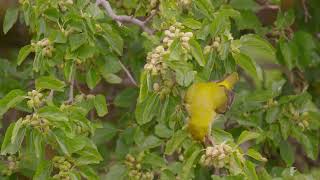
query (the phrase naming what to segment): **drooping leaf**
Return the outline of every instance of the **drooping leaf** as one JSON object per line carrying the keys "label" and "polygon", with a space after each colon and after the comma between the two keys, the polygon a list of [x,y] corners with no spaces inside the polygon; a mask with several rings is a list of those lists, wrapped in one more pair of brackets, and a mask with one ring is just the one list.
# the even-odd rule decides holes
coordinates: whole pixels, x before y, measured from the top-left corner
{"label": "drooping leaf", "polygon": [[175,132],[171,139],[167,142],[165,149],[165,154],[170,155],[176,150],[177,150],[183,141],[187,138],[188,134],[187,132],[183,130],[178,130],[180,131]]}
{"label": "drooping leaf", "polygon": [[189,42],[191,48],[191,52],[193,56],[197,62],[200,66],[204,66],[206,63],[206,61],[203,55],[202,49],[199,43],[193,39],[190,39]]}
{"label": "drooping leaf", "polygon": [[95,68],[91,67],[87,73],[86,76],[86,82],[89,88],[91,89],[95,88],[96,85],[100,82],[101,78],[101,76],[100,76]]}
{"label": "drooping leaf", "polygon": [[33,47],[31,45],[27,45],[23,47],[22,47],[19,52],[17,60],[17,64],[19,65],[23,64],[22,63],[33,50]]}
{"label": "drooping leaf", "polygon": [[275,50],[270,43],[258,36],[258,35],[249,34],[241,37],[240,40],[241,45],[240,48],[241,53],[242,53],[248,56],[255,61],[266,62],[276,62]]}
{"label": "drooping leaf", "polygon": [[1,118],[3,114],[11,108],[15,107],[15,106],[23,100],[26,98],[24,96],[25,94],[26,93],[21,90],[17,89],[9,92],[6,96],[1,99],[0,100],[0,116]]}
{"label": "drooping leaf", "polygon": [[18,14],[19,10],[17,7],[10,7],[12,8],[8,8],[5,15],[3,25],[3,31],[5,35],[13,26],[16,22],[18,18]]}
{"label": "drooping leaf", "polygon": [[280,153],[281,157],[286,163],[288,167],[292,167],[290,166],[294,163],[295,157],[294,148],[290,143],[286,141],[282,141],[280,144]]}
{"label": "drooping leaf", "polygon": [[160,103],[160,100],[158,95],[157,94],[153,94],[149,96],[142,102],[137,104],[136,110],[135,112],[135,116],[138,123],[138,124],[142,125],[147,123],[151,121],[156,115],[157,114]]}
{"label": "drooping leaf", "polygon": [[246,155],[247,155],[259,161],[263,161],[263,162],[267,160],[267,159],[263,157],[260,153],[255,150],[250,148],[246,153]]}
{"label": "drooping leaf", "polygon": [[94,101],[94,105],[96,109],[98,116],[102,117],[106,115],[108,112],[107,104],[106,101],[106,97],[102,95],[96,95]]}
{"label": "drooping leaf", "polygon": [[65,86],[65,83],[56,78],[52,76],[44,76],[37,78],[35,81],[35,85],[36,89],[49,89],[57,91],[63,91]]}
{"label": "drooping leaf", "polygon": [[248,56],[244,54],[240,53],[232,53],[233,57],[238,65],[242,68],[251,76],[256,79],[258,78],[256,66],[256,63]]}
{"label": "drooping leaf", "polygon": [[258,138],[260,135],[259,133],[247,131],[246,130],[242,132],[239,137],[237,141],[238,146],[239,145],[247,141]]}

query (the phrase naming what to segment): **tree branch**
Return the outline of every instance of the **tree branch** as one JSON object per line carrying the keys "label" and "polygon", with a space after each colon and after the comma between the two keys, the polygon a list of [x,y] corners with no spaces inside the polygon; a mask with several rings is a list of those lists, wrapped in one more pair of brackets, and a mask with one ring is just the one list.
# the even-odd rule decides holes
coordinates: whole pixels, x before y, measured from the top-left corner
{"label": "tree branch", "polygon": [[73,73],[71,77],[70,87],[69,91],[69,95],[67,96],[69,96],[67,102],[66,100],[66,104],[72,103],[74,99],[74,90],[75,78],[75,74]]}
{"label": "tree branch", "polygon": [[120,65],[127,75],[132,83],[136,86],[138,87],[138,84],[137,83],[131,74],[129,70],[125,67],[123,63],[119,60],[119,63]]}
{"label": "tree branch", "polygon": [[154,30],[146,26],[146,25],[154,15],[154,13],[151,13],[150,17],[149,17],[144,21],[142,21],[138,19],[131,16],[123,15],[117,15],[113,10],[110,4],[107,0],[96,0],[96,5],[101,5],[105,9],[107,13],[114,21],[118,22],[118,24],[127,23],[129,23],[137,25],[144,31],[151,35],[154,33]]}
{"label": "tree branch", "polygon": [[307,3],[306,0],[301,0],[302,8],[303,6],[304,15],[304,19],[305,23],[307,23],[309,18],[311,18],[311,16],[308,10],[307,4],[305,3]]}

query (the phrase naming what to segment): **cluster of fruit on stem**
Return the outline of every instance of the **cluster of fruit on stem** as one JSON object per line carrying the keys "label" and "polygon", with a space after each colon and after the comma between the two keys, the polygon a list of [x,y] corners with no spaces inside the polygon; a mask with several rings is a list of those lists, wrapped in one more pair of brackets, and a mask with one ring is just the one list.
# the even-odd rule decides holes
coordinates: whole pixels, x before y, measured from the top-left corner
{"label": "cluster of fruit on stem", "polygon": [[152,171],[147,171],[143,170],[140,162],[134,157],[130,154],[127,154],[125,161],[125,163],[129,169],[129,171],[128,175],[130,179],[135,180],[150,180],[154,179],[154,175]]}
{"label": "cluster of fruit on stem", "polygon": [[42,105],[44,98],[43,99],[43,94],[35,90],[33,90],[27,93],[28,96],[26,97],[30,100],[27,101],[28,108],[29,107],[33,109],[37,109]]}
{"label": "cluster of fruit on stem", "polygon": [[17,158],[17,157],[13,155],[10,155],[6,157],[6,161],[5,161],[7,165],[5,169],[2,170],[1,174],[5,176],[9,176],[13,174],[19,167],[19,162],[20,164],[19,158]]}
{"label": "cluster of fruit on stem", "polygon": [[48,57],[48,58],[52,57],[54,50],[53,42],[52,42],[47,38],[45,38],[37,42],[32,42],[31,45],[36,51],[37,53],[41,53],[44,57]]}
{"label": "cluster of fruit on stem", "polygon": [[53,176],[53,179],[68,180],[72,179],[71,178],[69,175],[69,171],[72,169],[73,165],[73,163],[71,159],[70,158],[66,158],[62,156],[56,156],[52,159],[53,163],[53,167],[57,169],[58,171],[58,173]]}
{"label": "cluster of fruit on stem", "polygon": [[25,116],[25,118],[23,118],[22,123],[24,125],[28,125],[32,127],[33,128],[37,129],[41,132],[44,133],[48,133],[50,129],[50,123],[47,119],[39,117],[39,115],[35,113],[34,114]]}

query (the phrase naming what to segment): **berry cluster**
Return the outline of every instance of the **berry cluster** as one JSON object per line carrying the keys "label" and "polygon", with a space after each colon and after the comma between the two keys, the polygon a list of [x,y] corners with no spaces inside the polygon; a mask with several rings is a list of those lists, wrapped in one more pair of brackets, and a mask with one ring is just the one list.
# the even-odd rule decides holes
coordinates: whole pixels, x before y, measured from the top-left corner
{"label": "berry cluster", "polygon": [[13,172],[14,172],[18,169],[20,161],[19,160],[16,156],[12,155],[11,155],[7,157],[6,164],[7,162],[7,167],[4,169],[3,169],[1,173],[5,176],[9,176],[13,174]]}
{"label": "berry cluster", "polygon": [[130,179],[135,180],[153,180],[154,178],[154,176],[152,172],[148,171],[143,171],[141,165],[132,155],[128,154],[127,154],[126,158],[125,163],[128,167],[130,169],[129,174],[128,173]]}
{"label": "berry cluster", "polygon": [[60,0],[58,3],[59,7],[63,13],[64,12],[68,9],[68,6],[73,5],[73,0]]}
{"label": "berry cluster", "polygon": [[191,32],[182,32],[181,30],[185,29],[184,28],[184,26],[180,23],[175,23],[175,24],[169,27],[169,29],[165,30],[165,36],[163,40],[164,46],[168,48],[170,47],[173,42],[176,38],[180,38],[181,42],[182,42],[182,46],[186,53],[190,48],[189,41],[193,36],[193,33]]}
{"label": "berry cluster", "polygon": [[33,42],[30,44],[36,49],[40,49],[42,54],[44,57],[48,57],[48,58],[52,57],[53,51],[54,51],[54,47],[52,43],[48,38],[45,38],[35,43]]}
{"label": "berry cluster", "polygon": [[207,147],[206,150],[205,154],[201,156],[200,163],[203,164],[205,166],[217,168],[219,169],[220,168],[226,167],[230,162],[230,157],[233,151],[231,147],[229,145],[222,143],[223,144]]}
{"label": "berry cluster", "polygon": [[59,173],[54,175],[53,178],[53,179],[66,180],[70,180],[69,172],[70,170],[73,166],[72,160],[68,158],[66,158],[62,156],[56,156],[52,159],[53,161],[53,167],[56,168],[59,172]]}
{"label": "berry cluster", "polygon": [[26,125],[30,125],[30,126],[39,130],[42,132],[47,133],[50,129],[50,122],[46,119],[39,117],[39,115],[35,113],[31,115],[28,115],[22,120],[22,124]]}
{"label": "berry cluster", "polygon": [[176,39],[180,40],[184,54],[188,58],[189,54],[188,53],[190,49],[189,41],[193,36],[193,32],[181,32],[184,27],[181,23],[176,23],[170,26],[167,30],[164,31],[165,36],[162,44],[153,49],[153,51],[149,52],[147,56],[147,62],[144,67],[146,71],[152,73],[150,74],[154,76],[158,76],[157,81],[153,85],[153,90],[161,95],[159,97],[164,97],[169,94],[174,90],[173,88],[175,84],[174,79],[173,81],[175,75],[174,71],[170,70],[164,59],[166,55],[170,54],[170,47]]}
{"label": "berry cluster", "polygon": [[208,54],[210,51],[214,50],[218,51],[219,48],[221,43],[221,38],[219,37],[215,37],[211,45],[207,45],[204,49],[204,54]]}
{"label": "berry cluster", "polygon": [[295,109],[292,103],[289,104],[289,109],[290,115],[287,115],[287,113],[283,113],[288,116],[288,118],[292,119],[296,124],[304,130],[309,128],[309,113],[307,112],[300,112]]}
{"label": "berry cluster", "polygon": [[87,136],[89,136],[90,132],[88,128],[87,128],[79,121],[75,121],[76,127],[75,125],[76,134]]}
{"label": "berry cluster", "polygon": [[193,1],[189,0],[179,0],[178,3],[180,4],[184,7],[188,7],[191,3]]}
{"label": "berry cluster", "polygon": [[29,100],[27,102],[28,107],[36,109],[40,107],[44,99],[43,98],[43,94],[35,90],[30,91],[32,92],[28,92],[27,97]]}
{"label": "berry cluster", "polygon": [[150,71],[152,75],[157,75],[163,71],[167,68],[167,66],[163,61],[163,56],[169,52],[167,50],[166,52],[164,48],[162,45],[158,45],[153,51],[148,53],[147,58],[147,62],[144,67],[145,70]]}
{"label": "berry cluster", "polygon": [[158,4],[158,0],[150,0],[150,8],[152,9],[156,8],[157,4]]}

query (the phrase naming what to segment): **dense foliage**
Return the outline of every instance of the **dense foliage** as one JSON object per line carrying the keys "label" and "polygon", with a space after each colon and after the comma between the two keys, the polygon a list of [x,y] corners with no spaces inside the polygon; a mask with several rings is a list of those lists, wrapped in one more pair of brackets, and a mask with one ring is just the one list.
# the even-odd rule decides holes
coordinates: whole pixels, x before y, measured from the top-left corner
{"label": "dense foliage", "polygon": [[[319,41],[320,25],[320,2],[316,0],[305,1],[203,0],[95,0],[20,0],[19,5],[7,9],[3,24],[3,33],[7,34],[17,21],[27,26],[31,40],[10,59],[0,59],[0,113],[3,123],[0,169],[4,179],[105,179],[109,180],[122,179],[164,180],[185,179],[317,179],[320,175],[318,158],[320,133],[319,89],[320,47]],[[189,117],[185,104],[185,93],[189,86],[197,82],[206,82],[218,80],[233,72],[238,72],[241,80],[236,84],[234,101],[227,112],[218,116],[212,125],[211,132],[213,145],[192,139],[185,124]]]}

